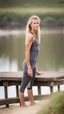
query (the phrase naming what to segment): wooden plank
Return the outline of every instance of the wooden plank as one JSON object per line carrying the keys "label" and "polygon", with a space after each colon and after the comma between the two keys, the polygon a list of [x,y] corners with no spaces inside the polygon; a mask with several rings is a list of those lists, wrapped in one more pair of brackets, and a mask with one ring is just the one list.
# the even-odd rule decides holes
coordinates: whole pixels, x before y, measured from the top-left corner
{"label": "wooden plank", "polygon": [[38,95],[41,95],[41,88],[42,87],[38,86]]}
{"label": "wooden plank", "polygon": [[3,80],[12,80],[10,81],[14,80],[18,81],[21,80],[22,74],[22,72],[1,72],[0,75],[0,79]]}
{"label": "wooden plank", "polygon": [[0,86],[3,86],[3,82],[4,81],[0,80]]}
{"label": "wooden plank", "polygon": [[[19,97],[15,98],[2,99],[0,101],[0,105],[6,105],[10,104],[15,103],[20,103]],[[40,100],[51,96],[49,95],[41,95],[37,96],[38,95],[34,96],[35,101],[36,100]],[[25,101],[29,101],[29,98],[27,97],[25,97]],[[19,105],[20,105],[21,104],[19,104]]]}
{"label": "wooden plank", "polygon": [[[64,80],[51,81],[46,82],[48,81],[40,81],[42,82],[38,81],[35,80],[34,86],[50,86],[54,85],[52,86],[59,85],[63,85],[64,84]],[[10,81],[6,80],[8,81],[2,81],[1,85],[4,86],[13,86],[13,85],[17,86],[21,84],[21,80],[19,81],[13,81],[15,80]]]}
{"label": "wooden plank", "polygon": [[[21,84],[21,80],[19,81],[11,80],[13,81],[8,80],[10,81],[7,80],[8,84],[8,86],[19,85]],[[5,82],[4,79],[3,82]],[[3,83],[3,85],[4,85],[4,84]]]}
{"label": "wooden plank", "polygon": [[64,84],[64,80],[60,80],[56,81],[47,81],[49,82],[45,81],[39,82],[41,81],[35,81],[34,86],[50,86],[63,85]]}
{"label": "wooden plank", "polygon": [[19,89],[17,85],[16,86],[16,97],[19,97]]}
{"label": "wooden plank", "polygon": [[[22,76],[22,72],[1,72],[0,75],[0,83],[1,81],[0,86],[4,86],[5,94],[5,99],[1,100],[0,99],[0,103],[4,105],[5,103],[7,107],[8,106],[10,105],[7,105],[11,103],[15,103],[19,102],[19,97],[18,99],[19,95],[19,91],[18,93],[19,89],[18,91],[18,85],[22,84],[21,83]],[[40,89],[41,87],[39,86],[49,86],[50,88],[51,94],[53,91],[53,86],[57,85],[58,86],[58,90],[60,90],[60,87],[59,86],[64,84],[64,72],[44,72],[43,75],[40,75],[35,77],[35,81],[34,86],[38,86],[39,94],[41,94],[41,90]],[[16,86],[16,97],[18,98],[10,98],[9,100],[7,90],[8,85],[9,86],[11,86],[14,85]],[[35,97],[35,99],[39,98],[37,97],[39,96]],[[26,101],[26,98],[25,99]]]}
{"label": "wooden plank", "polygon": [[[5,99],[9,98],[8,97],[8,95],[7,86],[4,87]],[[10,107],[9,106],[6,102],[6,107]]]}
{"label": "wooden plank", "polygon": [[58,91],[60,91],[60,85],[58,85]]}
{"label": "wooden plank", "polygon": [[50,92],[52,95],[53,91],[53,86],[50,86]]}
{"label": "wooden plank", "polygon": [[[40,75],[35,77],[36,81],[52,81],[50,80],[56,81],[58,79],[64,79],[64,72],[44,72],[43,75]],[[0,75],[0,79],[5,80],[18,80],[18,81],[22,79],[22,72],[1,72]]]}

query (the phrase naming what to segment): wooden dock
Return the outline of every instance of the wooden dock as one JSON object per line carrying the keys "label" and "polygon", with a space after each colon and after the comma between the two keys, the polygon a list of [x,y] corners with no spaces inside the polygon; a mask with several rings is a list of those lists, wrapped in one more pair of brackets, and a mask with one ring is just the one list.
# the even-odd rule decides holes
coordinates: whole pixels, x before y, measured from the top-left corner
{"label": "wooden dock", "polygon": [[[19,101],[19,87],[17,87],[21,84],[22,76],[22,72],[0,72],[0,86],[4,86],[5,99],[0,99],[0,105],[6,105],[6,107],[9,107],[9,104],[16,103],[20,102]],[[43,97],[47,97],[43,95],[41,95],[41,86],[46,86],[50,87],[50,92],[53,93],[53,86],[58,86],[58,91],[60,91],[60,85],[64,85],[64,72],[43,72],[43,74],[41,75],[36,76],[35,78],[35,82],[34,86],[37,86],[38,88],[38,96],[34,96],[35,99],[41,99]],[[12,86],[15,85],[16,87],[16,98],[8,98],[8,93],[7,88],[8,86]],[[25,97],[25,100],[28,101],[28,97]]]}

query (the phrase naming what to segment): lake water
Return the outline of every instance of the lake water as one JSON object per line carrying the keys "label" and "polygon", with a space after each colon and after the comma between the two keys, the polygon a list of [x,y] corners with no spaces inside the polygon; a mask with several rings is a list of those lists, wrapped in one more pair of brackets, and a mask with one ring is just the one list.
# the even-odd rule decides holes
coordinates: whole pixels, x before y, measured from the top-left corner
{"label": "lake water", "polygon": [[[44,34],[43,32],[41,35],[41,39],[40,50],[38,58],[38,64],[39,70],[44,71],[59,71],[63,72],[64,70],[64,32],[63,34],[61,30],[60,33],[52,32],[53,33],[48,32]],[[21,71],[22,69],[22,63],[25,57],[25,34],[22,34],[18,35],[4,35],[0,36],[0,72],[15,71]],[[49,88],[45,87],[41,87],[41,90],[42,94],[50,94],[50,92]],[[13,93],[12,95],[11,93],[12,87],[8,87],[8,91],[9,97],[14,96],[15,96],[15,92],[13,92]],[[0,98],[4,97],[4,88],[2,87],[0,87]],[[39,94],[37,92],[37,87],[34,87],[33,91],[35,95]],[[64,90],[64,86],[61,86],[61,90]],[[54,87],[54,91],[57,91],[57,87]],[[13,91],[14,91],[15,91],[15,87],[13,85]],[[25,95],[27,95],[27,93],[25,90]],[[34,90],[35,88],[35,92]]]}

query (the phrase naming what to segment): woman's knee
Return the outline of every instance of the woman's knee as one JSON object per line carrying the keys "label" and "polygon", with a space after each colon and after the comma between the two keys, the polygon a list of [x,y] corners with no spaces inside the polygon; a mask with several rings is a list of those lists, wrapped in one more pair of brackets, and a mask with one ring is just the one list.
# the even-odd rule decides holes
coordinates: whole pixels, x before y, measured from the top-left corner
{"label": "woman's knee", "polygon": [[25,87],[21,86],[20,87],[20,92],[24,93]]}

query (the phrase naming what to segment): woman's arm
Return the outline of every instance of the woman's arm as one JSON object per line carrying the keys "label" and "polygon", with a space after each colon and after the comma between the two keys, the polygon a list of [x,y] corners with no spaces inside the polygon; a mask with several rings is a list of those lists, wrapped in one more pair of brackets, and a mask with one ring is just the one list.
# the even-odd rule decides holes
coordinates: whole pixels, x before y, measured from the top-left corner
{"label": "woman's arm", "polygon": [[29,33],[28,36],[26,43],[26,47],[25,56],[27,65],[28,71],[28,75],[32,76],[32,70],[30,62],[30,52],[31,46],[34,40],[33,36]]}
{"label": "woman's arm", "polygon": [[36,61],[36,74],[38,71],[38,66]]}
{"label": "woman's arm", "polygon": [[36,61],[36,75],[42,75],[43,73],[44,72],[39,72],[38,70],[38,66]]}

